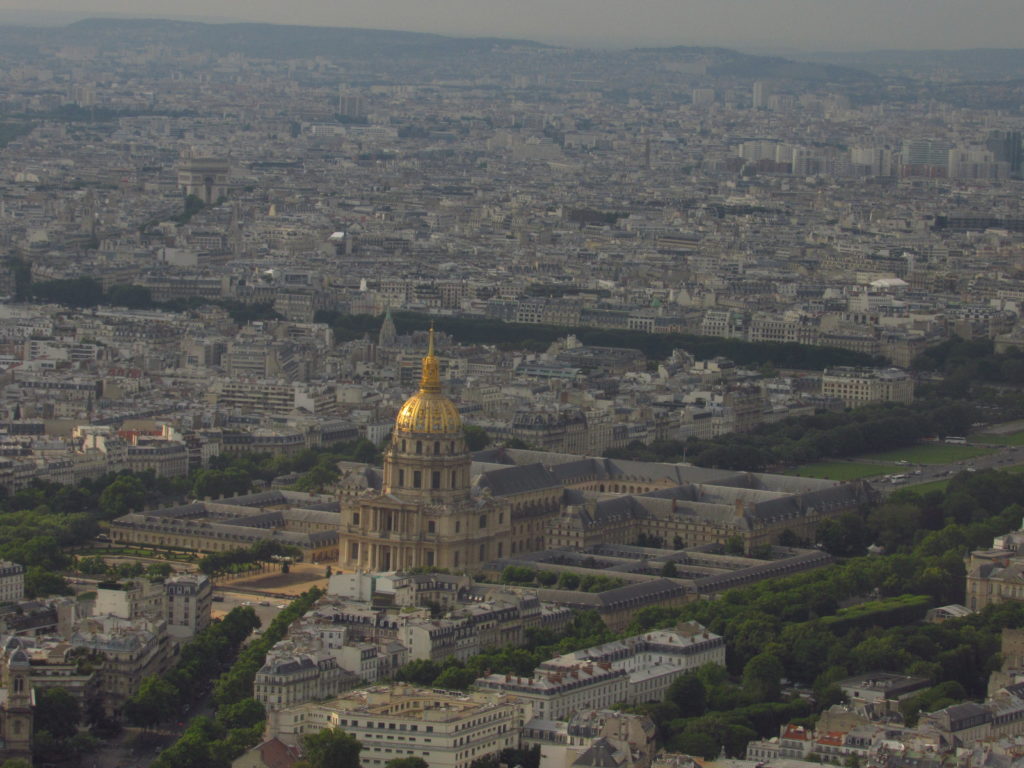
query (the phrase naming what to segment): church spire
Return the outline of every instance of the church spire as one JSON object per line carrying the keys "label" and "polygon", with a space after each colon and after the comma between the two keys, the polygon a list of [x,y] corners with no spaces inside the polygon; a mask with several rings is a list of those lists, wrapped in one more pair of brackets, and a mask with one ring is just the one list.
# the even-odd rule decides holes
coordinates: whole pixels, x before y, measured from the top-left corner
{"label": "church spire", "polygon": [[428,352],[422,361],[422,371],[420,387],[420,392],[440,392],[441,388],[439,369],[439,364],[435,352],[435,335],[433,323],[431,323],[429,334]]}
{"label": "church spire", "polygon": [[389,347],[394,346],[397,336],[397,331],[390,312],[390,307],[388,307],[379,333],[378,342],[380,347]]}

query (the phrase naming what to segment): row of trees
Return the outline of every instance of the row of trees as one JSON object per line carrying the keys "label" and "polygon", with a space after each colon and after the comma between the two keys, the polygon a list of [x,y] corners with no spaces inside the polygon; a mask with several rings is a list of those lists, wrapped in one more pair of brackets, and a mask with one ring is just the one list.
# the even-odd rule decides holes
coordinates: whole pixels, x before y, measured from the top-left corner
{"label": "row of trees", "polygon": [[[437,330],[451,335],[464,344],[493,344],[508,349],[527,349],[543,352],[554,340],[571,333],[588,345],[634,348],[643,352],[649,359],[664,360],[676,349],[685,349],[701,360],[723,355],[742,365],[760,366],[766,364],[789,369],[818,370],[837,365],[882,365],[884,361],[865,354],[826,347],[815,347],[793,343],[755,342],[685,334],[654,334],[637,331],[508,323],[496,319],[473,317],[436,317],[410,312],[397,312],[392,315],[398,332],[405,333],[426,328],[433,321]],[[331,310],[322,310],[316,314],[315,321],[329,324],[339,341],[361,338],[365,333],[377,333],[382,318],[368,315],[347,315]]]}
{"label": "row of trees", "polygon": [[[863,554],[867,545],[873,542],[882,545],[888,553],[918,553],[938,555],[945,551],[964,552],[989,545],[994,536],[1019,528],[1024,510],[1020,503],[1024,489],[1024,477],[1014,473],[986,470],[973,473],[962,472],[952,478],[945,490],[919,494],[911,488],[901,490],[889,496],[886,502],[871,509],[865,514],[848,513],[819,525],[817,539],[824,549],[837,556],[854,556]],[[962,592],[951,593],[949,602],[962,602]]]}
{"label": "row of trees", "polygon": [[871,405],[844,412],[828,412],[788,418],[742,434],[730,433],[708,440],[658,441],[649,446],[636,442],[623,449],[609,449],[605,456],[645,461],[689,461],[699,466],[760,472],[771,466],[800,464],[831,458],[854,456],[867,452],[888,450],[914,444],[922,438],[935,435],[965,434],[977,418],[976,410],[968,403],[940,398],[928,398],[909,405],[891,403]]}
{"label": "row of trees", "polygon": [[182,498],[186,486],[185,479],[157,478],[152,471],[136,473],[126,472],[82,480],[76,487],[37,481],[9,496],[0,490],[0,557],[26,565],[26,593],[30,596],[70,593],[60,573],[72,567],[72,559],[64,550],[91,541],[101,530],[104,522],[145,506]]}
{"label": "row of trees", "polygon": [[525,566],[507,566],[500,575],[500,583],[527,586],[534,586],[594,593],[602,592],[625,585],[625,580],[600,573],[582,575],[572,572],[558,573],[536,569]]}
{"label": "row of trees", "polygon": [[123,713],[126,720],[132,725],[149,728],[177,719],[185,709],[190,708],[208,691],[210,681],[225,671],[235,658],[242,644],[261,623],[251,606],[240,606],[235,608],[221,620],[214,621],[184,646],[174,667],[162,675],[150,676],[143,681],[138,692],[126,702]]}
{"label": "row of trees", "polygon": [[942,374],[946,379],[955,379],[954,384],[962,381],[1018,385],[1024,380],[1024,350],[1014,348],[996,354],[993,339],[976,339],[966,340],[954,337],[923,352],[912,360],[911,367],[917,371]]}
{"label": "row of trees", "polygon": [[213,686],[213,697],[217,713],[215,717],[200,716],[193,719],[179,740],[163,752],[152,764],[153,768],[227,768],[233,760],[260,741],[265,724],[266,713],[262,705],[251,697],[256,673],[265,661],[267,653],[274,644],[284,638],[291,623],[308,611],[323,593],[315,588],[300,596],[278,614],[263,634],[251,642],[238,654],[230,668],[216,679]]}
{"label": "row of trees", "polygon": [[264,453],[253,453],[217,456],[212,458],[209,469],[199,471],[193,475],[192,494],[195,498],[215,497],[247,492],[256,480],[268,482],[282,475],[300,473],[300,477],[290,488],[315,493],[338,478],[337,461],[347,461],[375,464],[381,460],[381,453],[375,445],[364,438],[355,440],[335,443],[325,448],[304,450],[294,455],[276,455]]}
{"label": "row of trees", "polygon": [[213,694],[215,704],[219,708],[235,704],[251,696],[256,674],[265,661],[266,655],[275,644],[286,636],[290,624],[307,612],[323,594],[322,590],[314,587],[296,599],[285,609],[281,610],[261,636],[250,643],[242,652],[228,673],[220,677],[214,685]]}
{"label": "row of trees", "polygon": [[188,312],[203,306],[220,306],[237,323],[242,324],[262,320],[278,320],[282,319],[270,303],[245,303],[230,299],[215,299],[200,297],[193,297],[162,302],[154,300],[150,289],[137,285],[116,285],[104,290],[100,282],[90,277],[78,277],[35,282],[16,281],[17,291],[16,298],[21,300],[57,304],[78,309],[87,309],[102,306],[117,306],[129,309],[160,310],[175,312]]}
{"label": "row of trees", "polygon": [[113,564],[108,564],[102,556],[96,555],[76,558],[75,569],[83,575],[104,577],[111,581],[143,577],[147,578],[152,581],[163,581],[171,575],[173,569],[170,563],[154,563],[144,566],[140,561],[126,561]]}
{"label": "row of trees", "polygon": [[247,548],[239,548],[207,554],[199,562],[199,569],[202,573],[213,576],[228,573],[236,573],[252,569],[256,565],[273,562],[282,558],[301,559],[302,551],[297,547],[283,544],[271,539],[263,539]]}

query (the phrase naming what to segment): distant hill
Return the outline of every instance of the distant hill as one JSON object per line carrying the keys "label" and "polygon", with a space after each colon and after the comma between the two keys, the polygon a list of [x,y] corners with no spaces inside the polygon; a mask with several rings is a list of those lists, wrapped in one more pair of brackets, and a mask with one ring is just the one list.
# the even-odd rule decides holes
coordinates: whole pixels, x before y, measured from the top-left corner
{"label": "distant hill", "polygon": [[127,40],[136,43],[163,43],[188,49],[242,54],[250,57],[283,59],[342,56],[348,58],[377,56],[385,52],[389,55],[454,55],[514,47],[546,48],[543,44],[525,40],[455,37],[424,33],[370,29],[241,23],[210,24],[193,22],[141,19],[88,19],[66,26],[65,30],[81,42],[124,44]]}
{"label": "distant hill", "polygon": [[285,59],[319,57],[368,61],[385,57],[391,61],[409,59],[445,61],[457,69],[461,59],[469,58],[478,63],[490,57],[534,51],[564,52],[564,63],[570,70],[580,68],[581,76],[593,71],[649,59],[660,63],[700,58],[710,75],[844,83],[872,81],[874,76],[850,67],[824,62],[795,61],[779,57],[754,56],[719,47],[670,47],[621,50],[567,49],[522,39],[456,37],[415,32],[352,28],[295,26],[249,23],[212,23],[151,19],[91,18],[60,27],[22,27],[0,26],[0,49],[13,53],[57,45],[93,46],[102,50],[120,50],[162,44],[187,52],[237,53],[254,58]]}
{"label": "distant hill", "polygon": [[930,77],[940,72],[947,76],[952,75],[959,79],[994,80],[1024,78],[1024,49],[974,49],[954,50],[885,50],[861,52],[819,52],[798,57],[804,60],[852,67],[880,74],[908,76]]}
{"label": "distant hill", "polygon": [[776,56],[753,55],[726,48],[677,46],[673,47],[636,49],[637,53],[650,53],[662,58],[676,56],[692,59],[696,53],[709,61],[708,74],[715,76],[731,76],[743,78],[840,82],[856,82],[875,79],[875,75],[858,68],[815,61],[798,61]]}

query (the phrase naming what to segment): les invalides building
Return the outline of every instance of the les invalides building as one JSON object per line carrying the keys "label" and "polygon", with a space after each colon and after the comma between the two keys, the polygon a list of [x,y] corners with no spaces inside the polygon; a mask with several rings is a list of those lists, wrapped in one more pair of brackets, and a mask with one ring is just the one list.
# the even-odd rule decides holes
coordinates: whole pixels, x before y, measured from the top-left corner
{"label": "les invalides building", "polygon": [[351,500],[342,510],[339,564],[342,570],[376,572],[407,569],[422,566],[474,571],[490,560],[506,556],[511,533],[510,505],[471,485],[471,458],[467,450],[461,418],[454,403],[442,391],[438,361],[434,349],[434,332],[431,328],[428,352],[422,361],[420,390],[406,401],[398,412],[390,444],[386,450],[380,491]]}

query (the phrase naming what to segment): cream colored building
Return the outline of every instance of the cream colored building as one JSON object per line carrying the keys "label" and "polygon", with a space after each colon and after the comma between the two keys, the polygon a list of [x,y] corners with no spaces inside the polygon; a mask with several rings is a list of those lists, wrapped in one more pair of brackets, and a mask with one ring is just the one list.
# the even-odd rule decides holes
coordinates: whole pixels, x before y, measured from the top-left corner
{"label": "cream colored building", "polygon": [[388,762],[397,758],[420,757],[433,768],[467,768],[477,759],[498,753],[505,748],[518,746],[522,713],[519,706],[507,697],[490,693],[464,693],[422,689],[401,684],[361,689],[328,701],[306,704],[269,713],[267,735],[290,745],[298,744],[303,736],[327,728],[339,728],[352,735],[363,745],[359,763],[366,768],[382,768]]}
{"label": "cream colored building", "polygon": [[94,612],[97,616],[110,615],[129,620],[146,618],[155,621],[162,619],[165,612],[166,594],[163,583],[150,581],[144,577],[115,585],[98,588]]}
{"label": "cream colored building", "polygon": [[884,402],[911,403],[914,397],[914,382],[907,372],[897,368],[881,369],[836,367],[825,370],[822,377],[822,396],[840,398],[847,407],[853,408],[871,403]]}
{"label": "cream colored building", "polygon": [[152,675],[162,674],[169,666],[171,659],[169,638],[164,621],[154,622],[143,619],[133,620],[107,615],[88,618],[77,623],[69,640],[72,645],[103,654],[104,659],[100,672],[100,689],[103,695],[103,705],[108,716],[117,717],[125,702],[137,692],[143,680]]}
{"label": "cream colored building", "polygon": [[696,622],[686,622],[671,630],[657,630],[556,657],[542,663],[537,671],[563,671],[567,673],[581,664],[605,664],[612,670],[620,669],[628,674],[625,695],[621,701],[631,704],[662,700],[675,679],[706,664],[725,667],[725,640]]}
{"label": "cream colored building", "polygon": [[540,768],[571,768],[575,766],[602,766],[615,765],[621,768],[648,768],[657,749],[655,725],[647,715],[629,714],[613,710],[582,710],[568,719],[555,721],[535,718],[525,723],[521,733],[522,749],[540,747]]}
{"label": "cream colored building", "polygon": [[24,566],[8,561],[1,561],[0,566],[0,603],[8,603],[17,602],[24,599]]}
{"label": "cream colored building", "polygon": [[352,687],[358,682],[358,678],[338,665],[337,660],[332,653],[324,651],[305,653],[274,649],[263,666],[256,674],[254,685],[254,698],[270,712],[337,695],[341,691]]}
{"label": "cream colored building", "polygon": [[624,669],[613,669],[607,661],[596,664],[584,662],[572,667],[546,670],[538,668],[532,676],[523,677],[507,674],[493,674],[479,678],[475,682],[477,689],[504,694],[528,706],[535,717],[548,720],[566,719],[579,710],[611,708],[625,700],[628,688],[628,672]]}
{"label": "cream colored building", "polygon": [[169,635],[177,639],[185,639],[193,637],[207,627],[211,620],[213,589],[212,581],[206,575],[195,573],[184,573],[171,576],[162,584],[166,595],[166,618]]}

